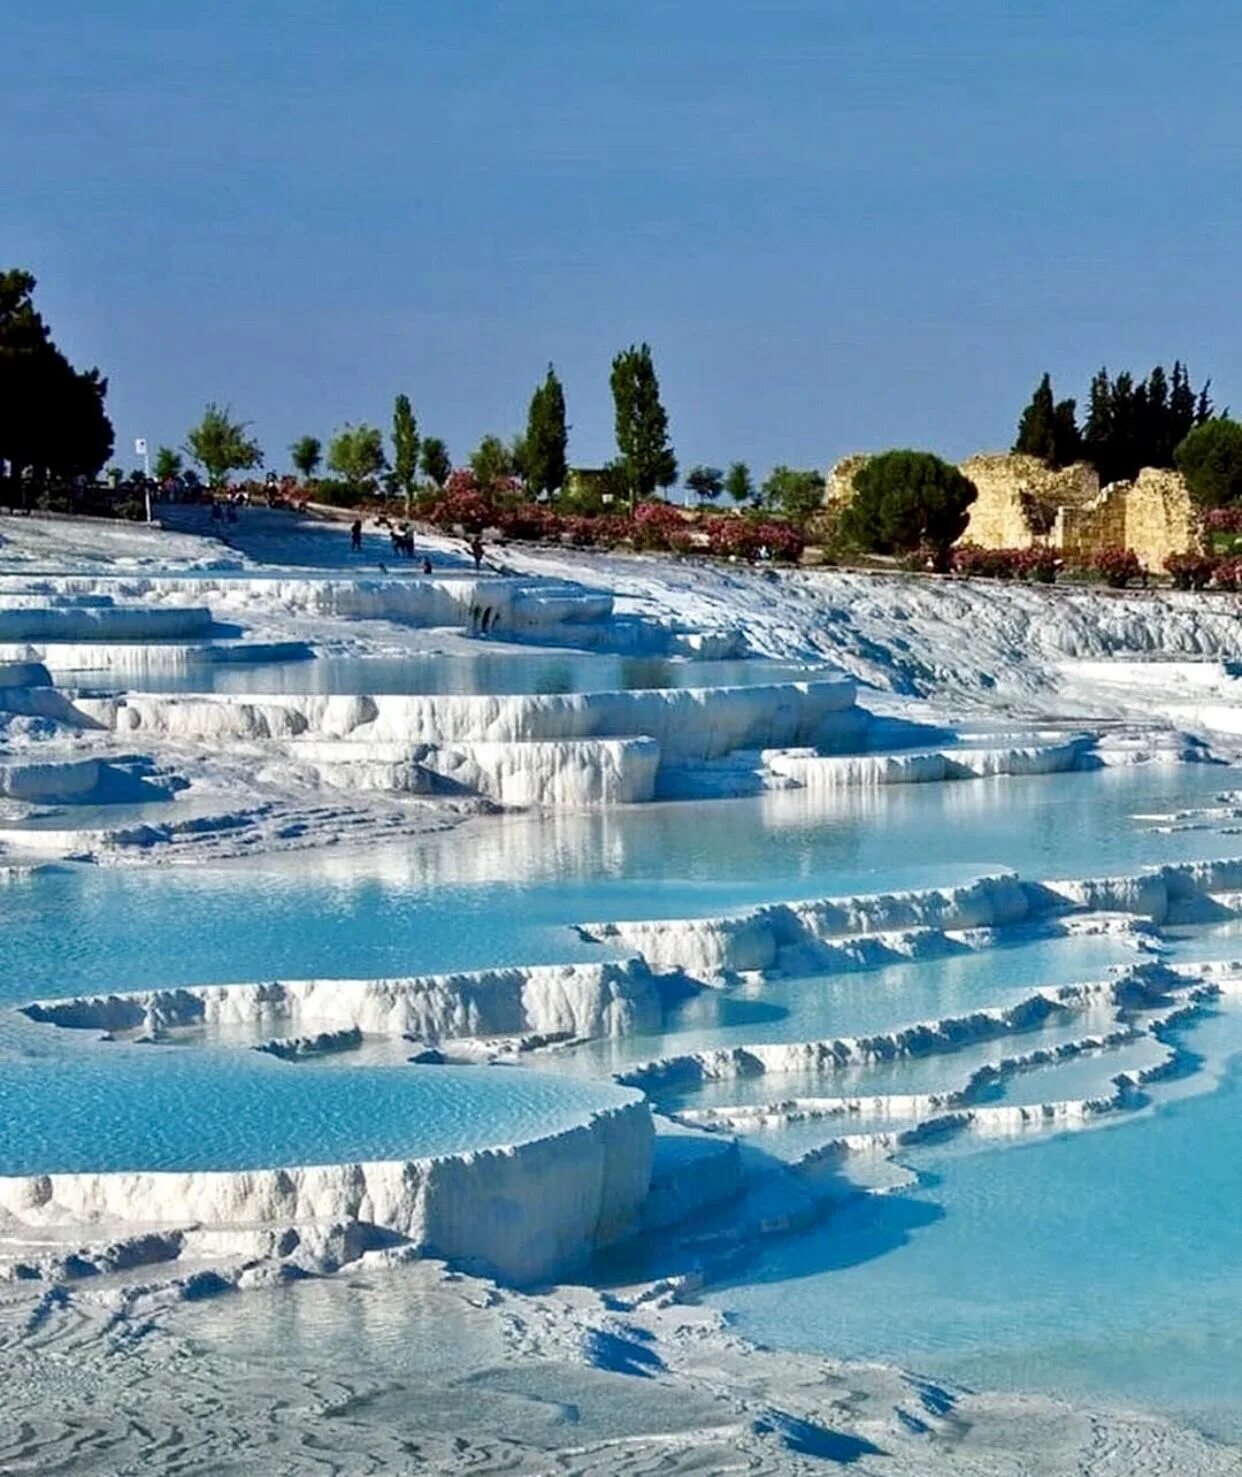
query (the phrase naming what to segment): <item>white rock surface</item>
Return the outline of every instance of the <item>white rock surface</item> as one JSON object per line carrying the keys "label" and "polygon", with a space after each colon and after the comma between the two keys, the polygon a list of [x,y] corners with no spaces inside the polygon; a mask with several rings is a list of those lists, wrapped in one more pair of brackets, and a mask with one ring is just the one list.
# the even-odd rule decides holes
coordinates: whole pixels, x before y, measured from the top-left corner
{"label": "white rock surface", "polygon": [[470,1037],[540,1035],[586,1037],[611,1037],[658,1030],[663,1019],[659,983],[640,961],[520,967],[407,978],[346,980],[317,979],[184,987],[42,1001],[26,1008],[32,1018],[61,1026],[112,1032],[138,1031],[157,1036],[177,1029],[247,1027],[291,1033],[356,1028],[369,1035],[410,1036],[429,1041]]}
{"label": "white rock surface", "polygon": [[622,1105],[599,1110],[581,1125],[520,1144],[420,1160],[364,1162],[237,1171],[119,1172],[0,1177],[0,1229],[17,1238],[68,1226],[87,1233],[120,1227],[299,1227],[356,1222],[394,1233],[421,1255],[436,1256],[516,1284],[538,1281],[580,1265],[593,1250],[635,1228],[651,1174],[653,1126],[647,1104],[636,1094]]}

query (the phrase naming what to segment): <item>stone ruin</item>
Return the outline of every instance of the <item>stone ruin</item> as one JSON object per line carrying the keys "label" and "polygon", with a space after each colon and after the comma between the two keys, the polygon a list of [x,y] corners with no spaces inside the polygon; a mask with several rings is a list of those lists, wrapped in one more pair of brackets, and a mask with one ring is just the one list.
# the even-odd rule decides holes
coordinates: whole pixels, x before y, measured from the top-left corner
{"label": "stone ruin", "polygon": [[[1118,481],[1101,488],[1097,471],[1085,462],[1057,469],[1032,456],[1021,454],[978,454],[960,464],[960,470],[977,486],[978,496],[961,542],[989,548],[1024,548],[1042,544],[1071,556],[1084,556],[1106,547],[1131,548],[1145,567],[1159,572],[1167,555],[1199,549],[1200,537],[1195,508],[1180,472],[1145,467],[1134,481]],[[865,455],[849,455],[837,463],[828,474],[826,504],[840,508],[853,497],[853,478],[869,458]]]}

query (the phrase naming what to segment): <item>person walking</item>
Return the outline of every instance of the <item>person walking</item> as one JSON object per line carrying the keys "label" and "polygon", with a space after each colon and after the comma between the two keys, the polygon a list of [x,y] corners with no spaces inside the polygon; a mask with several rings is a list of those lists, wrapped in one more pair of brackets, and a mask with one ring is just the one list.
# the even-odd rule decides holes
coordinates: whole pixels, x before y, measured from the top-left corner
{"label": "person walking", "polygon": [[360,519],[355,519],[352,524],[350,532],[351,536],[351,550],[356,552],[361,550],[362,546],[362,523]]}
{"label": "person walking", "polygon": [[476,573],[480,572],[484,554],[484,546],[481,536],[476,533],[472,538],[468,547],[473,560]]}

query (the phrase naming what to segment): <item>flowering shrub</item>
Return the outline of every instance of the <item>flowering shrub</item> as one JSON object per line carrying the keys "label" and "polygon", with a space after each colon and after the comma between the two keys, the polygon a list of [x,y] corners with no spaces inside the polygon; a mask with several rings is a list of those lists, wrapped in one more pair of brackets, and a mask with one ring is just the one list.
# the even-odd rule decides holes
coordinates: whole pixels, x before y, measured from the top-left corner
{"label": "flowering shrub", "polygon": [[1037,546],[1015,552],[1015,567],[1018,578],[1046,584],[1054,583],[1061,563],[1055,551],[1044,546]]}
{"label": "flowering shrub", "polygon": [[790,524],[775,520],[753,521],[742,516],[721,516],[708,519],[704,524],[710,550],[717,555],[752,560],[766,553],[775,560],[796,561],[804,549],[804,539]]}
{"label": "flowering shrub", "polygon": [[1143,570],[1136,553],[1128,548],[1107,547],[1097,551],[1091,556],[1089,567],[1104,580],[1110,588],[1125,589],[1131,581],[1142,576]]}
{"label": "flowering shrub", "polygon": [[1242,558],[1235,557],[1220,560],[1216,563],[1213,573],[1213,583],[1216,588],[1223,591],[1233,592],[1242,587]]}
{"label": "flowering shrub", "polygon": [[597,543],[609,547],[622,543],[634,541],[635,527],[633,520],[626,515],[614,514],[606,514],[582,520],[593,525]]}
{"label": "flowering shrub", "polygon": [[1207,529],[1213,532],[1242,533],[1242,506],[1213,507],[1204,514],[1204,522]]}
{"label": "flowering shrub", "polygon": [[967,576],[993,578],[1011,578],[1014,574],[1014,556],[1018,551],[999,549],[988,549],[972,543],[963,543],[954,548],[950,557],[950,566],[953,572]]}
{"label": "flowering shrub", "polygon": [[479,533],[492,522],[495,515],[492,503],[480,492],[474,472],[467,467],[450,472],[440,495],[427,511],[428,521],[441,528],[450,529],[459,526],[469,533]]}
{"label": "flowering shrub", "polygon": [[1208,586],[1216,570],[1218,561],[1208,556],[1191,553],[1170,554],[1164,561],[1164,568],[1170,574],[1174,588],[1181,590],[1203,590]]}
{"label": "flowering shrub", "polygon": [[537,503],[521,502],[498,508],[494,518],[495,525],[504,537],[519,540],[551,539],[560,536],[562,521],[558,514],[549,507]]}
{"label": "flowering shrub", "polygon": [[1040,546],[1021,549],[987,549],[966,542],[952,550],[951,567],[955,573],[977,577],[1031,580],[1043,583],[1051,583],[1055,580],[1060,561],[1054,550]]}
{"label": "flowering shrub", "polygon": [[635,549],[656,550],[673,548],[688,537],[687,525],[681,513],[666,503],[643,502],[635,508],[632,519],[633,531],[632,536]]}

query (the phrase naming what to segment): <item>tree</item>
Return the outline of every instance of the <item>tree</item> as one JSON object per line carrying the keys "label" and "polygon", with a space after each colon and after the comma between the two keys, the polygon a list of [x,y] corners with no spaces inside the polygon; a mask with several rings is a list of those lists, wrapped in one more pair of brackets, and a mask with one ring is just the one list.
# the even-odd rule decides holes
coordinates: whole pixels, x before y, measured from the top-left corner
{"label": "tree", "polygon": [[735,504],[754,503],[756,494],[749,468],[746,463],[738,461],[731,464],[725,478],[724,489]]}
{"label": "tree", "polygon": [[159,446],[156,452],[153,469],[155,478],[161,482],[179,477],[183,468],[183,460],[181,455],[172,448],[165,446]]}
{"label": "tree", "polygon": [[305,483],[311,481],[322,459],[322,446],[320,440],[314,436],[303,435],[289,447],[292,464]]}
{"label": "tree", "polygon": [[697,501],[715,501],[721,494],[724,488],[724,473],[718,468],[699,465],[692,468],[685,478],[685,485],[694,495]]}
{"label": "tree", "polygon": [[426,477],[438,488],[443,487],[452,469],[451,459],[445,441],[436,437],[423,437],[421,445],[421,469]]}
{"label": "tree", "polygon": [[1242,499],[1242,425],[1226,417],[1209,420],[1192,429],[1175,451],[1176,466],[1183,474],[1192,498],[1202,507],[1209,508],[1235,503]]}
{"label": "tree", "polygon": [[418,466],[419,440],[416,422],[409,397],[403,393],[397,396],[394,403],[393,428],[393,478],[398,490],[404,494],[408,510],[413,496],[414,484]]}
{"label": "tree", "polygon": [[354,488],[358,489],[373,481],[387,464],[380,429],[365,423],[354,425],[348,423],[332,438],[328,453],[328,466]]}
{"label": "tree", "polygon": [[1050,375],[1045,373],[1020,420],[1016,439],[1013,449],[1014,453],[1033,455],[1056,467],[1067,466],[1079,457],[1081,450],[1081,439],[1076,420],[1076,403],[1072,398],[1058,402],[1054,398]]}
{"label": "tree", "polygon": [[533,393],[528,412],[527,427],[523,443],[523,470],[528,487],[532,492],[552,494],[564,486],[568,474],[566,409],[563,388],[550,363],[544,380]]}
{"label": "tree", "polygon": [[1210,380],[1197,392],[1192,388],[1186,367],[1178,360],[1169,375],[1157,364],[1145,379],[1137,381],[1130,372],[1121,372],[1111,380],[1107,369],[1101,369],[1092,381],[1089,411],[1082,438],[1084,454],[1096,469],[1103,483],[1134,478],[1144,466],[1173,467],[1175,450],[1195,427],[1208,423],[1215,414],[1210,395]]}
{"label": "tree", "polygon": [[206,472],[209,483],[214,486],[224,482],[230,472],[249,470],[262,465],[263,453],[257,442],[246,435],[249,423],[232,421],[230,408],[211,402],[206,407],[202,420],[187,433],[186,451]]}
{"label": "tree", "polygon": [[800,527],[823,506],[826,490],[824,477],[816,470],[797,470],[781,465],[773,469],[763,484],[762,495],[765,505],[782,513]]}
{"label": "tree", "polygon": [[481,439],[479,445],[468,459],[481,491],[486,495],[515,474],[514,455],[499,436],[488,434]]}
{"label": "tree", "polygon": [[104,408],[108,381],[95,369],[79,373],[55,345],[32,299],[37,280],[25,270],[0,271],[0,459],[16,487],[48,479],[98,475],[113,450],[113,430]]}
{"label": "tree", "polygon": [[899,553],[929,545],[939,565],[947,559],[949,547],[964,533],[978,489],[955,467],[928,453],[909,450],[893,450],[869,459],[854,476],[854,499],[841,511],[840,532],[847,541],[863,549],[881,553]]}
{"label": "tree", "polygon": [[617,467],[632,502],[651,496],[657,487],[670,487],[677,479],[677,462],[668,438],[668,417],[660,401],[659,386],[648,344],[621,351],[613,360],[610,381],[614,403],[616,440],[619,453]]}

